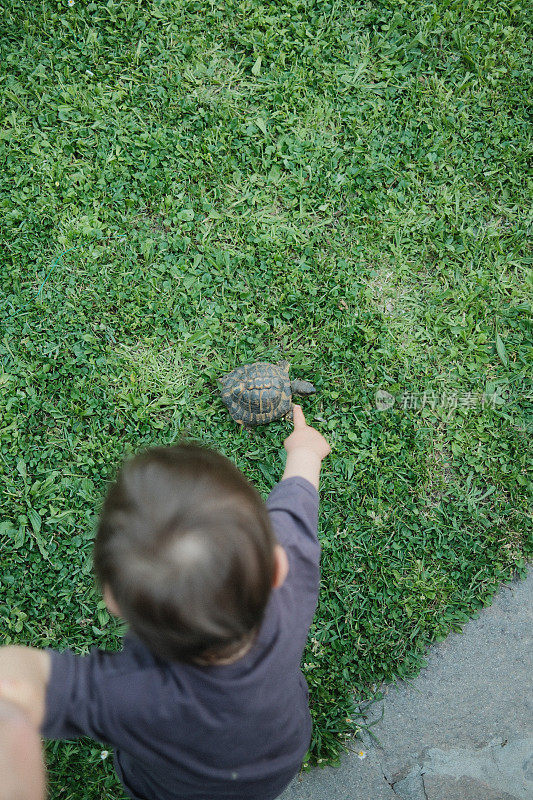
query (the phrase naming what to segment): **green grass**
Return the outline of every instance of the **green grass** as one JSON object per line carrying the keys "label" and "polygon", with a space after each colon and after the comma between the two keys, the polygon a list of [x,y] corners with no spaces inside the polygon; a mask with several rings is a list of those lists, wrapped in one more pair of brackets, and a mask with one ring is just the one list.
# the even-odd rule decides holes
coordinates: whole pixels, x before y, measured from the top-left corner
{"label": "green grass", "polygon": [[[531,262],[526,240],[531,228],[528,184],[529,3],[511,0],[404,2],[185,2],[25,2],[4,2],[0,54],[0,202],[2,230],[0,372],[0,539],[2,550],[0,617],[2,641],[87,651],[90,646],[117,649],[121,630],[103,608],[91,575],[91,549],[98,506],[123,457],[143,447],[191,435],[229,455],[265,496],[284,468],[282,441],[291,428],[283,420],[253,431],[238,431],[218,397],[216,377],[240,363],[288,357],[293,375],[313,381],[319,392],[302,403],[308,419],[333,445],[322,472],[320,531],[323,553],[320,603],[303,663],[311,694],[314,734],[309,763],[333,763],[357,725],[365,723],[358,708],[378,694],[381,682],[418,673],[429,642],[440,639],[487,604],[498,586],[523,570],[533,551],[526,462],[531,432]],[[99,745],[86,741],[47,745],[54,799],[121,797],[110,760],[101,761]],[[389,410],[378,410],[374,393],[381,388],[397,398]],[[45,281],[54,258],[69,248]]]}

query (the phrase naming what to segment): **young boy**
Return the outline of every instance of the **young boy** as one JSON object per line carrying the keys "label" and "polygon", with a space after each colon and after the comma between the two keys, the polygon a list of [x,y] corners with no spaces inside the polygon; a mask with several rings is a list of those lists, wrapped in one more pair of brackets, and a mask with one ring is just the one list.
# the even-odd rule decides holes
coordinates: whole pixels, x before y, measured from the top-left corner
{"label": "young boy", "polygon": [[[195,443],[149,449],[125,464],[107,496],[100,517],[94,552],[94,568],[110,612],[125,619],[129,625],[122,652],[106,652],[93,648],[89,655],[21,647],[0,647],[0,702],[24,714],[36,733],[52,739],[88,736],[115,747],[115,768],[128,796],[136,800],[275,800],[299,769],[311,739],[308,687],[299,666],[318,599],[320,545],[317,537],[320,467],[331,448],[322,435],[307,424],[300,406],[293,406],[294,431],[283,443],[288,455],[283,476],[264,503],[256,490],[227,458]],[[41,800],[39,750],[29,741],[27,768],[3,783],[18,786],[17,795],[0,794],[0,800]],[[23,789],[34,761],[33,785]]]}

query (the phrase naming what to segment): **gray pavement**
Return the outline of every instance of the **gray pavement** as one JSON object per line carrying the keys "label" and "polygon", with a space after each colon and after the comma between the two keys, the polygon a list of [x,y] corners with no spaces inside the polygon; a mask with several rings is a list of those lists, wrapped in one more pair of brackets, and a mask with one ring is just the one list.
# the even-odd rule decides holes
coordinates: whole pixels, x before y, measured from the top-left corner
{"label": "gray pavement", "polygon": [[[379,740],[379,745],[363,730],[362,741],[356,738],[349,744],[353,752],[344,756],[340,767],[320,769],[298,776],[281,796],[279,800],[533,800],[533,568],[525,579],[502,586],[490,605],[463,626],[463,633],[452,633],[444,641],[431,646],[426,657],[428,664],[413,681],[382,687],[386,697],[368,707],[365,725],[374,721],[371,730]],[[362,751],[367,755],[361,760],[355,751]]]}

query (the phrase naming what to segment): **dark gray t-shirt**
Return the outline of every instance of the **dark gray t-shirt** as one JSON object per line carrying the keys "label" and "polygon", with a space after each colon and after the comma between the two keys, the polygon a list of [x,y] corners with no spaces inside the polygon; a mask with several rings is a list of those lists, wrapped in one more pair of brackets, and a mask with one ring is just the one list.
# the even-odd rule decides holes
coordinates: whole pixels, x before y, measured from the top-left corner
{"label": "dark gray t-shirt", "polygon": [[237,662],[226,665],[196,666],[158,659],[130,632],[125,635],[122,652],[105,652],[94,648],[85,656],[47,649],[51,656],[51,675],[46,694],[46,710],[41,732],[46,739],[70,739],[87,736],[115,747],[115,767],[128,795],[137,800],[274,800],[297,772],[310,743],[311,731],[307,684],[299,666],[318,599],[320,546],[317,536],[319,493],[305,478],[291,477],[275,485],[266,501],[275,535],[288,554],[290,573],[282,586],[272,591],[259,634],[251,649]]}

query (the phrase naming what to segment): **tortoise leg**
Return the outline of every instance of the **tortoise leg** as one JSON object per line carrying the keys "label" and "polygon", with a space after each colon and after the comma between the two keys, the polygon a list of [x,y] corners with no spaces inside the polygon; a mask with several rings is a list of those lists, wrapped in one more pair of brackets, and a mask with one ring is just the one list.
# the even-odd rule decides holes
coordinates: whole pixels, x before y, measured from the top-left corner
{"label": "tortoise leg", "polygon": [[236,423],[238,428],[242,431],[246,431],[248,432],[252,430],[252,428],[246,424],[243,420],[235,420]]}

